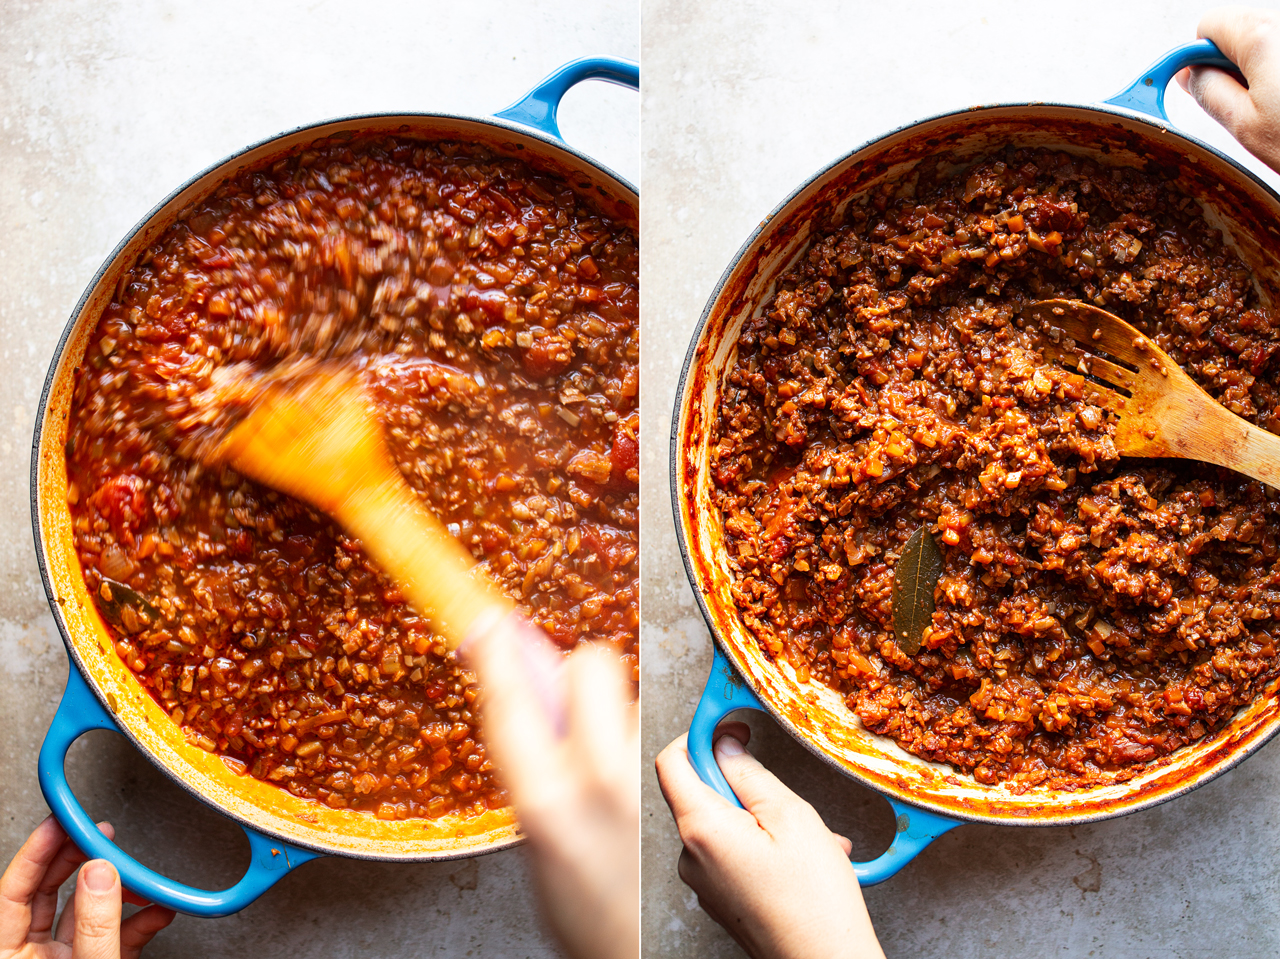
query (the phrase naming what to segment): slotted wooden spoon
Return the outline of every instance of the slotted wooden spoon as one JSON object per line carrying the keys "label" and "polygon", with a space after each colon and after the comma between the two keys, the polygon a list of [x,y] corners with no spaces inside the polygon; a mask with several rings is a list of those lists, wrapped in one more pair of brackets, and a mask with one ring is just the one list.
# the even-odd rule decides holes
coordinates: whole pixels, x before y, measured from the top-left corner
{"label": "slotted wooden spoon", "polygon": [[429,618],[450,649],[456,649],[471,632],[486,622],[496,622],[513,611],[513,604],[484,577],[473,574],[474,559],[433,514],[427,512],[393,464],[380,427],[359,384],[352,376],[320,371],[292,383],[264,388],[245,417],[202,457],[208,462],[227,463],[246,476],[311,504],[333,517],[360,541],[371,558],[398,583],[417,612]]}
{"label": "slotted wooden spoon", "polygon": [[1123,456],[1188,458],[1225,467],[1280,489],[1280,438],[1227,410],[1207,393],[1147,336],[1115,315],[1097,307],[1077,301],[1056,299],[1035,302],[1022,310],[1022,317],[1039,322],[1047,336],[1043,356],[1088,376],[1086,394],[1090,402],[1111,412],[1117,419],[1113,443]]}

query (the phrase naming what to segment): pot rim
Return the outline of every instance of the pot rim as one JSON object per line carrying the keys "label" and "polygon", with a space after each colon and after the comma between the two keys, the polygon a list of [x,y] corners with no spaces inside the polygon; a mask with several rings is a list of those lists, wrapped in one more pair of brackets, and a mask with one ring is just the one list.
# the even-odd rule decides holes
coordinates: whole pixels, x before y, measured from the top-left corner
{"label": "pot rim", "polygon": [[[114,713],[84,664],[55,598],[55,589],[48,567],[40,513],[40,454],[48,405],[67,343],[80,322],[84,310],[97,287],[125,249],[178,196],[247,155],[284,139],[327,127],[348,126],[403,118],[407,121],[439,120],[488,125],[566,153],[582,164],[616,181],[638,206],[638,191],[630,181],[561,139],[501,117],[425,111],[392,111],[345,115],[303,124],[258,140],[210,164],[178,185],[149,209],[114,246],[87,283],[56,342],[36,408],[29,472],[30,511],[37,564],[47,602],[72,666],[78,670],[95,697],[112,716],[115,729],[171,782],[219,815],[273,839],[328,856],[362,860],[399,862],[444,861],[476,857],[522,845],[527,837],[518,834],[483,845],[427,855],[395,856],[328,846],[268,827],[241,813],[220,806],[204,796],[143,745],[128,724],[114,720]],[[224,171],[224,180],[236,175],[236,169]]]}
{"label": "pot rim", "polygon": [[[885,788],[856,769],[844,765],[809,741],[749,674],[736,667],[735,647],[722,634],[703,592],[684,530],[686,507],[680,493],[682,416],[691,374],[706,328],[732,275],[743,260],[752,253],[777,216],[796,199],[851,158],[895,136],[932,122],[966,116],[978,118],[989,111],[1036,108],[1064,109],[1140,122],[1163,134],[1172,135],[1193,144],[1232,167],[1280,204],[1280,194],[1245,166],[1208,143],[1146,113],[1106,103],[1083,104],[1052,101],[1013,101],[982,104],[940,112],[906,123],[866,140],[829,162],[794,188],[760,220],[722,271],[691,334],[677,382],[670,429],[668,464],[670,497],[679,552],[696,604],[715,645],[724,653],[738,675],[772,718],[789,736],[826,765],[883,797],[889,795]],[[896,801],[959,821],[1005,826],[1056,827],[1098,822],[1149,809],[1180,797],[1212,781],[1239,765],[1280,734],[1280,721],[1274,721],[1271,729],[1220,764],[1197,774],[1175,788],[1115,809],[1103,808],[1093,812],[1049,820],[985,813],[942,805],[917,796],[906,786],[891,794]]]}

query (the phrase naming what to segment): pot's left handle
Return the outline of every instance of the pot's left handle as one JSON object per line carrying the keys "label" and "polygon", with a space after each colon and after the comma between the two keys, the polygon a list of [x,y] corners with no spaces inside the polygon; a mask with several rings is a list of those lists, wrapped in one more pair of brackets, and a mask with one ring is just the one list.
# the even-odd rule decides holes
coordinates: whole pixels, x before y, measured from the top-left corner
{"label": "pot's left handle", "polygon": [[72,792],[65,776],[65,758],[74,740],[92,729],[119,730],[84,680],[74,662],[70,663],[66,690],[42,746],[38,761],[39,781],[47,803],[66,832],[85,855],[110,861],[120,874],[123,885],[140,896],[183,913],[204,917],[225,916],[245,908],[296,866],[317,857],[317,853],[297,848],[243,826],[252,850],[251,865],[238,883],[222,891],[204,891],[169,879],[139,863],[102,834]]}
{"label": "pot's left handle", "polygon": [[1210,40],[1202,39],[1175,47],[1153,64],[1124,90],[1104,102],[1108,104],[1144,113],[1164,121],[1169,121],[1164,104],[1166,88],[1174,76],[1184,67],[1200,65],[1214,66],[1232,73],[1241,83],[1245,83],[1236,65],[1222,54],[1218,47]]}
{"label": "pot's left handle", "polygon": [[[741,679],[717,646],[715,650],[711,672],[688,732],[688,750],[691,762],[701,779],[734,805],[742,806],[721,771],[713,753],[713,734],[718,723],[728,714],[739,709],[764,710],[760,701]],[[930,844],[935,839],[959,825],[961,821],[942,816],[903,804],[890,797],[885,797],[893,809],[896,822],[895,834],[889,849],[872,861],[851,863],[860,884],[865,886],[877,884],[891,878]]]}
{"label": "pot's left handle", "polygon": [[602,79],[635,89],[639,88],[639,65],[632,61],[609,57],[594,57],[575,60],[563,65],[540,82],[525,96],[494,116],[534,128],[563,142],[557,120],[557,113],[560,102],[565,93],[577,83],[590,79]]}

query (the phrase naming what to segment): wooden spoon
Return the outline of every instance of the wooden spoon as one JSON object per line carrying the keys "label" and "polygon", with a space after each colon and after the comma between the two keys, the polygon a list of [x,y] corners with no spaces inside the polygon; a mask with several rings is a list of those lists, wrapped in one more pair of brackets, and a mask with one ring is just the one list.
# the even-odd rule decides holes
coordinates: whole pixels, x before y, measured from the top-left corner
{"label": "wooden spoon", "polygon": [[1250,423],[1221,406],[1150,339],[1134,327],[1109,312],[1079,301],[1056,299],[1035,302],[1022,310],[1022,317],[1040,321],[1048,338],[1042,355],[1070,367],[1098,382],[1087,381],[1086,399],[1112,413],[1117,419],[1113,443],[1121,455],[1140,457],[1168,457],[1192,459],[1229,468],[1275,488],[1280,488],[1280,437]]}
{"label": "wooden spoon", "polygon": [[256,398],[248,414],[202,457],[208,462],[225,463],[257,481],[309,503],[328,514],[359,539],[367,553],[398,583],[417,612],[429,618],[450,649],[456,649],[472,631],[507,617],[514,605],[484,577],[472,574],[473,558],[434,515],[425,510],[392,462],[380,425],[374,420],[368,400],[353,376],[321,369],[291,383],[266,386]]}

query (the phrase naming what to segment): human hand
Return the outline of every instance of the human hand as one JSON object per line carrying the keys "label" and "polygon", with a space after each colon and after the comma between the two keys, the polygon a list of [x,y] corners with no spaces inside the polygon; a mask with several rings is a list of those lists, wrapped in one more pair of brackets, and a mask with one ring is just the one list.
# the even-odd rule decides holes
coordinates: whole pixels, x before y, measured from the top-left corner
{"label": "human hand", "polygon": [[689,760],[686,735],[667,746],[656,760],[659,781],[684,843],[678,866],[680,878],[697,893],[699,905],[755,959],[884,959],[849,858],[852,843],[828,830],[815,809],[785,786],[744,748],[751,733],[744,723],[730,722],[716,728],[715,760],[746,809],[737,808],[701,781]]}
{"label": "human hand", "polygon": [[1204,16],[1198,27],[1198,36],[1212,40],[1227,58],[1237,65],[1248,84],[1247,88],[1224,70],[1207,66],[1185,68],[1177,76],[1178,83],[1193,96],[1204,110],[1224,127],[1247,149],[1274,170],[1280,173],[1280,16],[1272,12],[1238,6],[1216,8]]}
{"label": "human hand", "polygon": [[[146,903],[131,893],[124,893],[115,867],[103,860],[88,862],[80,872],[74,895],[54,929],[59,888],[86,859],[52,816],[45,819],[28,838],[0,879],[0,959],[137,959],[145,945],[175,917],[172,910],[153,904],[121,922],[122,899],[140,906]],[[108,840],[114,838],[114,829],[108,822],[97,824]]]}
{"label": "human hand", "polygon": [[[536,683],[560,672],[559,654],[518,634],[523,627],[509,619],[467,643],[466,654],[475,665],[485,690],[481,704],[484,739],[513,801],[530,846],[539,889],[550,924],[571,956],[581,959],[635,959],[639,953],[639,747],[637,718],[628,705],[629,689],[616,652],[607,646],[579,648],[563,665],[562,683],[567,734],[561,739]],[[542,666],[530,668],[529,656],[548,658]]]}

